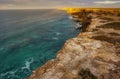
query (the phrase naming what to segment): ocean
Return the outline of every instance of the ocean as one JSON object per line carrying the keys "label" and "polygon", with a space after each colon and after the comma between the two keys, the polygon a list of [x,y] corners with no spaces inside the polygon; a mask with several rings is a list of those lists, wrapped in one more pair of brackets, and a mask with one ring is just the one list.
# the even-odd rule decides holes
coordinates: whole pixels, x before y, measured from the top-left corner
{"label": "ocean", "polygon": [[47,61],[56,57],[57,53],[62,47],[64,45],[65,41],[76,36],[80,32],[75,30],[76,23],[72,20],[68,18],[69,16],[65,11],[59,10],[55,10],[52,9],[48,10],[0,10],[0,79],[23,79],[29,77],[33,70],[34,70],[45,64]]}

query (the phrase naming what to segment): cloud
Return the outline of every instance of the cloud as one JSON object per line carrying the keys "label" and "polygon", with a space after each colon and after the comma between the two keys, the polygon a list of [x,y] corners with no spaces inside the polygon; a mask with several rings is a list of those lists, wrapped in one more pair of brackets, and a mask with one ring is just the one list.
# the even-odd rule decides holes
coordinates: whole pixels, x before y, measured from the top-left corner
{"label": "cloud", "polygon": [[100,4],[116,4],[120,3],[120,1],[96,1],[93,3]]}
{"label": "cloud", "polygon": [[[87,6],[84,4],[87,4],[83,2],[85,1],[77,0],[74,1],[70,0],[0,0],[0,9],[1,7],[4,8],[4,7],[7,8],[5,7],[12,8],[44,8],[42,7],[47,8],[54,8],[69,7],[77,7],[80,6],[78,7],[83,6]],[[11,5],[13,6],[8,6]]]}
{"label": "cloud", "polygon": [[[108,1],[102,0],[0,0],[0,9],[4,8],[2,9],[9,8],[54,8],[69,7],[118,7],[116,8],[120,7],[119,2],[120,4],[120,1],[118,0],[114,1],[110,1],[106,0]],[[112,4],[110,6],[105,4]],[[105,5],[102,5],[103,4]]]}

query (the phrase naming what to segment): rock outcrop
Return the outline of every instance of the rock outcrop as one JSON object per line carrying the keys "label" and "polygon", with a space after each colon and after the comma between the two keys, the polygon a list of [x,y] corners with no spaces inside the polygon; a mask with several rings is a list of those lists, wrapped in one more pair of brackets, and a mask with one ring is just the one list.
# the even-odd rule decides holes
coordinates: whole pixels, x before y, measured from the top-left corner
{"label": "rock outcrop", "polygon": [[90,25],[86,28],[86,32],[83,32],[79,34],[76,38],[74,38],[67,40],[63,47],[58,53],[57,57],[54,59],[47,62],[46,64],[39,68],[34,71],[33,72],[31,76],[27,79],[120,79],[120,17],[116,16],[103,15],[99,15],[94,13],[91,14],[91,18],[92,17]]}

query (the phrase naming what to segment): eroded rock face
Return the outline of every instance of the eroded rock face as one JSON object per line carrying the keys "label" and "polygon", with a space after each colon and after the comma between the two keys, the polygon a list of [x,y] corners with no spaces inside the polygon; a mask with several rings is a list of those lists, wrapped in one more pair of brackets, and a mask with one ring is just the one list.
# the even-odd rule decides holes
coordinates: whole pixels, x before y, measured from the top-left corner
{"label": "eroded rock face", "polygon": [[114,71],[115,70],[117,66],[116,67],[115,63],[119,62],[119,58],[115,53],[115,49],[114,45],[106,42],[103,42],[96,40],[85,38],[81,38],[77,37],[79,38],[74,38],[67,41],[64,46],[62,50],[59,51],[56,59],[52,61],[50,61],[44,66],[39,69],[38,69],[31,75],[30,79],[72,79],[76,78],[78,79],[83,77],[79,74],[83,68],[83,70],[85,70],[89,69],[90,72],[94,75],[99,78],[102,75],[109,73],[110,70]]}
{"label": "eroded rock face", "polygon": [[[32,75],[28,78],[31,79],[120,79],[120,52],[119,54],[120,48],[120,41],[116,41],[116,40],[120,40],[120,31],[111,28],[109,29],[105,28],[107,29],[100,27],[102,28],[97,27],[106,24],[101,21],[103,19],[99,19],[99,17],[96,17],[92,19],[92,23],[91,24],[88,28],[88,30],[87,32],[81,33],[75,38],[73,38],[67,41],[66,42],[61,50],[59,51],[57,56],[56,59],[52,60],[51,60],[48,62],[43,66],[34,71]],[[115,20],[111,20],[112,22]],[[108,26],[107,26],[105,27],[110,27]],[[108,36],[109,38],[109,39],[107,38]],[[114,28],[114,25],[113,26]],[[101,36],[103,37],[100,37]],[[112,41],[109,41],[110,40]],[[117,42],[114,42],[115,41]]]}

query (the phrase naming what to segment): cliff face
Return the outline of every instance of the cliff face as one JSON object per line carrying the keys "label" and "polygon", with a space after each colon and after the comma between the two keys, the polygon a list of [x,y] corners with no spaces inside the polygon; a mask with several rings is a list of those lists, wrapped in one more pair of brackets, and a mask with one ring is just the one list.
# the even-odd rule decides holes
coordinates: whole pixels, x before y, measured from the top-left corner
{"label": "cliff face", "polygon": [[91,14],[92,18],[90,25],[86,28],[86,32],[83,32],[79,34],[76,38],[73,38],[69,40],[67,40],[63,47],[58,53],[57,57],[54,59],[49,61],[44,65],[33,72],[29,79],[120,79],[120,17],[116,16],[102,15],[95,14]]}

